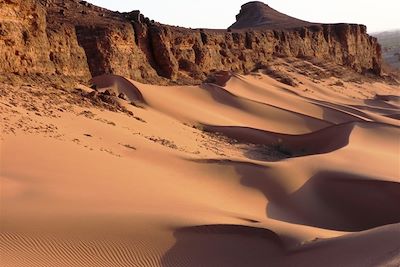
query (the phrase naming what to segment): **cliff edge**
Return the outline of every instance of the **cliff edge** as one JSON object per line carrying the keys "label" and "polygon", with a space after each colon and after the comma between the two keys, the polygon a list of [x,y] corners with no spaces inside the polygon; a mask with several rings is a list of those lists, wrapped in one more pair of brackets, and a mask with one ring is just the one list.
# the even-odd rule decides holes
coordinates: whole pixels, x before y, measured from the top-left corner
{"label": "cliff edge", "polygon": [[302,21],[285,15],[274,10],[261,2],[251,2],[243,6],[236,23],[226,30],[190,29],[165,25],[153,21],[145,17],[138,11],[127,13],[114,12],[77,0],[0,0],[0,74],[65,76],[83,80],[102,74],[116,74],[147,83],[169,84],[167,83],[194,84],[202,82],[214,70],[223,70],[246,73],[266,64],[275,57],[310,57],[331,62],[348,67],[358,72],[372,72],[379,75],[381,71],[381,49],[377,39],[368,35],[365,26],[352,24],[319,24]]}

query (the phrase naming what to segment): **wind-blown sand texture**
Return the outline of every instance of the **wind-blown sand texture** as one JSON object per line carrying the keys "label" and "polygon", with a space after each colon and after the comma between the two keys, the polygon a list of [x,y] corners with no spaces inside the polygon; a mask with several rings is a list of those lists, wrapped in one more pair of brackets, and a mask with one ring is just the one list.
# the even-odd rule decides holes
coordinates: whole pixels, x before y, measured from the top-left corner
{"label": "wind-blown sand texture", "polygon": [[[42,85],[0,85],[1,139],[1,207],[0,260],[3,267],[50,266],[347,266],[400,266],[400,171],[399,86],[370,81],[357,82],[326,78],[321,80],[289,70],[282,64],[280,71],[294,81],[293,86],[280,82],[276,75],[265,75],[262,71],[245,76],[228,74],[220,85],[208,83],[197,86],[173,86],[167,87],[143,84],[117,76],[103,76],[94,78],[98,93],[82,85],[76,87],[80,90]],[[106,98],[110,104],[99,102],[98,97]],[[113,96],[124,93],[125,100]]]}

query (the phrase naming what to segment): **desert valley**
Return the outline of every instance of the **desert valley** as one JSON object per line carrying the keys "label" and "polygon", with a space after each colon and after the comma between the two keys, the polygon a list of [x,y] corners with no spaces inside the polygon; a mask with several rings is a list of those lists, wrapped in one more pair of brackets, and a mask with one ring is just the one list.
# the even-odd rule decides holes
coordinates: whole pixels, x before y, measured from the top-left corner
{"label": "desert valley", "polygon": [[396,66],[386,69],[382,57],[382,49],[376,38],[368,35],[365,26],[353,24],[322,24],[306,22],[283,14],[260,2],[251,2],[242,6],[236,20],[227,30],[190,29],[165,25],[151,20],[137,11],[126,13],[113,12],[78,0],[0,0],[0,265],[5,267],[52,266],[293,266],[400,266],[400,77]]}

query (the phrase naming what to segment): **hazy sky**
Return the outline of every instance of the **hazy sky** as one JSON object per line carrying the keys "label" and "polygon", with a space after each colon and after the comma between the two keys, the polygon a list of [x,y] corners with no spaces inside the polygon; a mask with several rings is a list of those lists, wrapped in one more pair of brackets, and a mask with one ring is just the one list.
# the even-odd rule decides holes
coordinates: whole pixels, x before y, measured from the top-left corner
{"label": "hazy sky", "polygon": [[[364,24],[368,26],[368,32],[373,32],[400,28],[400,0],[331,0],[327,1],[319,0],[267,0],[262,1],[276,10],[301,19],[313,22],[322,22],[329,23],[344,22]],[[249,1],[243,0],[198,0],[192,1],[186,0],[86,0],[89,2],[113,10],[123,11],[140,10],[144,15],[161,23],[196,28],[226,28],[232,24],[235,20],[235,15],[240,11],[240,6]]]}

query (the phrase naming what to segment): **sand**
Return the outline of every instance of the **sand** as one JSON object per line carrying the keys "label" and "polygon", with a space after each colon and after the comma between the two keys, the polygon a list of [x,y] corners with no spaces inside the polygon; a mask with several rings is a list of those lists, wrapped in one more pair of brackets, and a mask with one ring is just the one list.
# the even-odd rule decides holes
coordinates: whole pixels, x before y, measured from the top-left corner
{"label": "sand", "polygon": [[[73,101],[69,91],[31,86],[2,86],[0,97],[1,122],[2,126],[0,167],[1,203],[0,262],[3,267],[49,266],[400,266],[400,170],[399,87],[378,82],[345,82],[341,85],[334,85],[337,79],[314,80],[300,74],[289,73],[299,84],[295,87],[284,84],[260,72],[245,76],[233,75],[224,86],[205,84],[198,86],[165,86],[147,85],[118,76],[101,76],[93,79],[99,90],[125,94],[127,99],[117,101],[134,115],[94,106],[86,101]],[[80,91],[91,92],[90,88],[79,84]]]}

